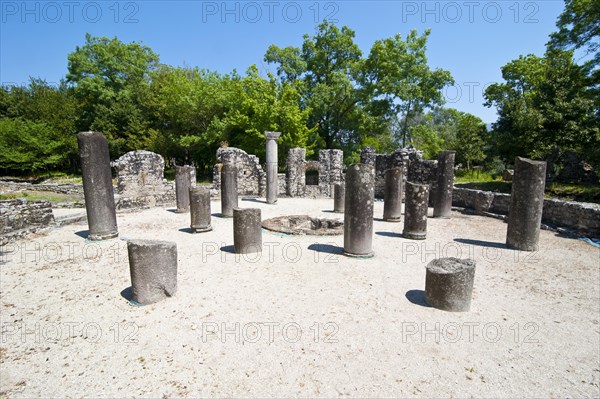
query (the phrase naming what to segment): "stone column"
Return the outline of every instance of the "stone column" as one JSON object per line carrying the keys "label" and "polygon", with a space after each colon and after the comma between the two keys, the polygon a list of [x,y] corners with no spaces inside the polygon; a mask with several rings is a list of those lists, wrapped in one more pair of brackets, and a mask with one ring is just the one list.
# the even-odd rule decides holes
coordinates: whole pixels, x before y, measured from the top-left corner
{"label": "stone column", "polygon": [[406,183],[405,210],[403,237],[410,239],[421,240],[426,239],[427,217],[429,194],[429,186],[425,184],[420,184],[409,182]]}
{"label": "stone column", "polygon": [[221,217],[233,217],[233,209],[238,207],[238,199],[237,176],[238,172],[235,166],[228,164],[224,164],[221,169]]}
{"label": "stone column", "polygon": [[339,213],[344,213],[345,197],[345,183],[336,183],[334,186],[334,212]]}
{"label": "stone column", "polygon": [[266,140],[266,172],[267,178],[266,197],[267,203],[272,204],[277,203],[278,189],[278,146],[277,141],[281,134],[280,132],[269,132],[264,132]]}
{"label": "stone column", "polygon": [[235,253],[246,254],[262,252],[261,210],[257,208],[233,208],[233,215],[234,243],[234,249]]}
{"label": "stone column", "polygon": [[189,189],[195,185],[195,168],[192,166],[185,165],[187,166],[176,166],[176,173],[175,177],[176,187],[176,198],[177,208],[176,212],[180,213],[184,213],[189,211]]}
{"label": "stone column", "polygon": [[468,259],[446,258],[440,258],[432,261],[428,264],[426,270],[425,299],[432,307],[443,310],[454,312],[460,312],[469,311],[471,302],[474,276],[476,264],[474,260]]}
{"label": "stone column", "polygon": [[88,240],[102,240],[117,237],[118,233],[110,161],[108,142],[101,132],[81,132],[77,135],[78,149],[81,165],[86,210],[89,229]]}
{"label": "stone column", "polygon": [[544,196],[546,169],[546,162],[517,157],[515,161],[514,175],[512,184],[511,201],[509,211],[506,245],[510,248],[526,251],[534,251],[538,249],[538,244],[542,215]]}
{"label": "stone column", "polygon": [[347,169],[346,178],[347,189],[345,195],[344,230],[344,254],[348,256],[361,257],[372,257],[374,254],[372,249],[373,227],[374,187],[374,169],[372,165],[364,164],[353,164]]}
{"label": "stone column", "polygon": [[211,219],[210,190],[206,187],[198,186],[189,188],[190,213],[191,217],[191,226],[192,232],[197,233],[210,231],[212,230]]}
{"label": "stone column", "polygon": [[132,286],[133,301],[143,305],[154,303],[166,298],[175,295],[177,288],[177,248],[176,243],[164,241],[146,240],[130,240],[127,244]]}
{"label": "stone column", "polygon": [[401,218],[403,193],[404,189],[403,174],[403,170],[400,166],[399,168],[386,169],[385,174],[384,207],[383,219],[388,222],[400,222]]}
{"label": "stone column", "polygon": [[455,151],[440,151],[438,155],[437,178],[437,184],[434,192],[433,205],[433,217],[449,218],[451,214],[454,173]]}

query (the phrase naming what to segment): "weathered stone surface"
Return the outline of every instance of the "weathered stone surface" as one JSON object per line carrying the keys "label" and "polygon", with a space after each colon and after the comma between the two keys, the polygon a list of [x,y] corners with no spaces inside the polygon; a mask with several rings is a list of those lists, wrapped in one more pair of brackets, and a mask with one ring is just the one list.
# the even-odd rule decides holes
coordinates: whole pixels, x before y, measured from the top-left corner
{"label": "weathered stone surface", "polygon": [[278,178],[278,148],[277,141],[281,134],[280,132],[264,132],[266,141],[266,172],[267,176],[266,197],[266,203],[273,204],[277,202],[279,185]]}
{"label": "weathered stone surface", "polygon": [[237,186],[238,170],[234,165],[226,164],[221,167],[221,217],[233,217],[233,209],[238,207],[238,190]]}
{"label": "weathered stone surface", "polygon": [[132,293],[133,301],[143,305],[151,304],[159,301],[167,297],[171,297],[175,295],[177,288],[177,247],[176,243],[164,241],[146,240],[130,240],[127,244],[132,286]]}
{"label": "weathered stone surface", "polygon": [[196,169],[192,166],[186,165],[184,166],[176,166],[175,178],[177,211],[179,213],[185,213],[189,211],[189,189],[196,186]]}
{"label": "weathered stone surface", "polygon": [[492,207],[495,193],[486,191],[460,188],[455,188],[453,192],[453,205],[460,207],[473,209],[480,212],[490,212]]}
{"label": "weathered stone surface", "polygon": [[505,169],[502,173],[502,179],[505,181],[512,181],[514,176],[514,170],[512,169]]}
{"label": "weathered stone surface", "polygon": [[372,242],[373,236],[374,183],[374,169],[372,165],[364,164],[353,164],[347,169],[346,180],[347,190],[345,194],[344,231],[344,254],[348,256],[369,257],[373,256]]}
{"label": "weathered stone surface", "polygon": [[103,240],[118,236],[114,193],[112,183],[108,142],[101,132],[80,132],[77,136],[83,183],[89,233],[88,240]]}
{"label": "weathered stone surface", "polygon": [[269,219],[262,222],[262,227],[269,230],[294,235],[314,235],[318,236],[335,235],[339,235],[343,234],[343,222],[339,220],[335,219],[314,218],[306,215],[293,215],[291,216],[282,216]]}
{"label": "weathered stone surface", "polygon": [[189,193],[190,209],[191,223],[190,227],[194,233],[198,233],[212,231],[211,219],[210,191],[208,187],[202,186],[190,187]]}
{"label": "weathered stone surface", "polygon": [[117,172],[117,209],[136,208],[147,208],[157,206],[165,206],[175,204],[176,200],[175,187],[173,182],[168,182],[164,177],[164,161],[161,155],[148,151],[132,151],[125,154],[112,163]]}
{"label": "weathered stone surface", "polygon": [[233,220],[234,240],[234,252],[242,254],[248,254],[262,252],[261,212],[261,210],[257,208],[234,208]]}
{"label": "weathered stone surface", "polygon": [[239,195],[256,196],[260,196],[264,195],[266,187],[266,174],[260,165],[258,157],[248,154],[244,151],[233,147],[223,147],[218,149],[216,155],[219,162],[213,169],[213,181],[214,189],[220,190],[221,186],[221,168],[224,164],[228,164],[236,166],[238,173],[237,183]]}
{"label": "weathered stone surface", "polygon": [[[343,152],[340,150],[319,150],[319,161],[309,161],[305,160],[306,152],[304,148],[294,148],[289,151],[286,166],[286,180],[287,186],[286,191],[289,196],[294,197],[307,197],[312,198],[329,197],[333,196],[332,185],[344,181],[343,166]],[[319,176],[310,176],[311,180],[307,180],[307,171],[316,171]]]}
{"label": "weathered stone surface", "polygon": [[4,194],[28,190],[33,191],[39,191],[50,192],[83,197],[84,193],[82,184],[71,183],[67,184],[44,183],[34,184],[27,182],[17,182],[5,180],[0,180],[0,193]]}
{"label": "weathered stone surface", "polygon": [[337,213],[343,213],[345,209],[345,183],[336,183],[334,186],[334,209],[333,211]]}
{"label": "weathered stone surface", "polygon": [[289,197],[300,197],[304,196],[306,182],[305,181],[305,166],[306,148],[293,148],[288,151],[288,154],[286,164],[286,192]]}
{"label": "weathered stone surface", "polygon": [[55,220],[52,211],[52,204],[48,201],[32,201],[30,202],[25,199],[15,199],[11,200],[0,200],[0,244],[4,244],[9,241],[19,236],[27,234],[49,226],[54,224]]}
{"label": "weathered stone surface", "polygon": [[511,203],[508,218],[507,238],[506,242],[508,247],[520,250],[529,251],[537,251],[544,199],[544,193],[546,173],[546,161],[535,161],[525,158],[517,157],[515,160],[515,172],[513,180],[511,196]]}
{"label": "weathered stone surface", "polygon": [[474,260],[468,259],[446,258],[432,260],[427,266],[426,273],[425,294],[426,300],[432,307],[446,311],[457,312],[464,312],[470,309],[475,271],[476,264]]}
{"label": "weathered stone surface", "polygon": [[434,197],[433,204],[434,208],[433,213],[433,217],[449,218],[451,214],[452,200],[454,177],[454,171],[455,151],[440,151],[438,156],[437,175],[437,184],[434,192]]}
{"label": "weathered stone surface", "polygon": [[404,222],[403,237],[410,239],[421,240],[426,239],[428,202],[429,196],[429,186],[425,184],[419,184],[411,182],[406,182],[405,209],[405,215]]}
{"label": "weathered stone surface", "polygon": [[401,219],[403,197],[404,185],[404,172],[403,168],[393,168],[385,171],[385,182],[384,203],[383,220],[390,222],[399,222]]}

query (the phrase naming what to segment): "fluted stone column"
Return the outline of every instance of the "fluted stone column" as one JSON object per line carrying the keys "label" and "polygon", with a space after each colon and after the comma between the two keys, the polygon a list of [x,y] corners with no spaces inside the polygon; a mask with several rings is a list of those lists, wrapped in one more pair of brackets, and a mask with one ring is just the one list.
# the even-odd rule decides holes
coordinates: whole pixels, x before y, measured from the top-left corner
{"label": "fluted stone column", "polygon": [[428,204],[429,196],[429,186],[425,184],[419,184],[410,182],[406,182],[405,211],[403,237],[410,239],[421,240],[426,238]]}
{"label": "fluted stone column", "polygon": [[192,166],[185,165],[187,166],[176,166],[176,173],[175,177],[176,187],[176,195],[177,213],[184,213],[189,211],[189,189],[195,185],[195,168]]}
{"label": "fluted stone column", "polygon": [[400,222],[401,218],[403,191],[404,187],[403,176],[403,168],[392,168],[385,171],[384,203],[383,219],[388,222]]}
{"label": "fluted stone column", "polygon": [[189,191],[190,203],[191,228],[194,233],[212,231],[211,219],[210,190],[206,187],[198,186],[196,187],[191,187]]}
{"label": "fluted stone column", "polygon": [[257,208],[233,208],[233,215],[234,243],[234,249],[235,253],[244,254],[248,254],[262,252],[261,219],[261,210]]}
{"label": "fluted stone column", "polygon": [[344,254],[348,256],[361,257],[372,257],[374,254],[372,249],[373,227],[374,189],[375,172],[373,165],[361,164],[353,164],[347,169],[346,176],[345,210],[344,213]]}
{"label": "fluted stone column", "polygon": [[475,269],[476,264],[474,260],[468,259],[446,258],[442,258],[431,261],[426,268],[425,299],[432,307],[443,310],[454,312],[462,312],[470,310]]}
{"label": "fluted stone column", "polygon": [[534,251],[538,249],[538,244],[542,215],[544,196],[546,172],[546,162],[517,157],[515,160],[515,164],[508,220],[507,237],[506,243],[509,248],[526,251]]}
{"label": "fluted stone column", "polygon": [[233,209],[238,207],[237,168],[235,166],[228,164],[223,164],[221,171],[221,217],[233,217]]}
{"label": "fluted stone column", "polygon": [[281,134],[280,132],[269,132],[264,132],[266,140],[266,172],[267,178],[266,199],[267,203],[272,204],[277,203],[278,191],[278,146],[277,141]]}
{"label": "fluted stone column", "polygon": [[176,293],[177,287],[177,248],[176,243],[164,241],[146,240],[130,240],[127,244],[131,278],[133,299],[137,303],[145,305],[157,302],[167,297],[171,297]]}
{"label": "fluted stone column", "polygon": [[437,186],[434,192],[433,205],[433,217],[449,218],[451,214],[454,174],[455,151],[440,151],[438,155],[437,180]]}
{"label": "fluted stone column", "polygon": [[81,132],[77,135],[78,149],[81,165],[86,210],[89,229],[88,240],[102,240],[117,237],[118,233],[115,206],[108,142],[101,132]]}
{"label": "fluted stone column", "polygon": [[334,212],[339,213],[344,213],[345,207],[345,183],[341,182],[343,183],[336,183],[334,186]]}

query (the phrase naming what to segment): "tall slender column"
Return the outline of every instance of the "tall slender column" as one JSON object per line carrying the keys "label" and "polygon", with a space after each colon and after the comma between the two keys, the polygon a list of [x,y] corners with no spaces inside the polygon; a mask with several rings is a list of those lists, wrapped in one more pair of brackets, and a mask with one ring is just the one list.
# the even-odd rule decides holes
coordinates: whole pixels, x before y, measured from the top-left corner
{"label": "tall slender column", "polygon": [[334,186],[334,212],[339,213],[344,213],[345,192],[345,183],[341,182],[342,183],[336,183]]}
{"label": "tall slender column", "polygon": [[515,161],[514,173],[512,185],[511,200],[508,219],[507,238],[506,243],[508,247],[519,250],[528,251],[533,251],[537,250],[542,216],[544,197],[546,170],[546,162],[517,157]]}
{"label": "tall slender column", "polygon": [[176,166],[176,174],[175,178],[176,186],[176,196],[177,210],[175,210],[179,213],[185,213],[189,211],[189,189],[195,185],[195,168],[192,166],[185,165],[187,166]]}
{"label": "tall slender column", "polygon": [[348,169],[346,175],[345,212],[344,213],[344,254],[348,256],[365,257],[370,257],[374,256],[372,248],[373,227],[374,191],[374,166],[366,164],[353,164]]}
{"label": "tall slender column", "polygon": [[86,211],[89,229],[88,240],[102,240],[117,237],[118,233],[110,161],[108,142],[101,132],[81,132],[77,135],[79,155],[81,164]]}
{"label": "tall slender column", "polygon": [[228,164],[223,164],[221,171],[221,217],[233,217],[233,209],[238,207],[237,168],[235,166]]}
{"label": "tall slender column", "polygon": [[212,230],[211,221],[210,190],[206,187],[202,186],[196,186],[189,189],[190,205],[191,227],[193,233],[207,232]]}
{"label": "tall slender column", "polygon": [[406,183],[405,210],[403,237],[410,239],[421,240],[426,239],[427,217],[429,193],[429,186],[425,184],[420,184],[409,182]]}
{"label": "tall slender column", "polygon": [[280,132],[269,132],[264,132],[266,140],[266,168],[267,180],[266,197],[267,203],[272,204],[277,203],[278,189],[278,146],[277,141],[281,134]]}
{"label": "tall slender column", "polygon": [[433,217],[449,218],[451,214],[454,175],[455,151],[440,151],[438,155],[437,182],[437,186],[434,193],[433,204]]}
{"label": "tall slender column", "polygon": [[383,219],[388,222],[399,222],[401,218],[403,191],[404,182],[403,181],[403,168],[393,168],[385,171],[384,209],[383,215]]}

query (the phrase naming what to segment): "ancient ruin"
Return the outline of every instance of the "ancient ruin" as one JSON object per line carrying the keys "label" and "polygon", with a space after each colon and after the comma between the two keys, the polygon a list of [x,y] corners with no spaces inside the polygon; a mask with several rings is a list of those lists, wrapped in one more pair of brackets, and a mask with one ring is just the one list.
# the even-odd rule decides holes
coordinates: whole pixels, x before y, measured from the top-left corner
{"label": "ancient ruin", "polygon": [[294,235],[314,235],[318,236],[331,235],[339,235],[343,234],[343,222],[339,220],[335,219],[316,218],[305,215],[293,215],[291,216],[282,216],[264,220],[262,223],[262,227],[268,230]]}
{"label": "ancient ruin", "polygon": [[372,165],[366,164],[354,164],[349,167],[347,172],[346,179],[345,211],[344,216],[344,254],[348,256],[359,257],[371,257],[374,255],[372,247],[373,235],[374,195],[374,170]]}
{"label": "ancient ruin", "polygon": [[432,261],[426,266],[426,277],[425,288],[426,300],[432,307],[446,311],[457,312],[464,312],[470,309],[476,262],[470,259],[444,258],[439,258]]}

